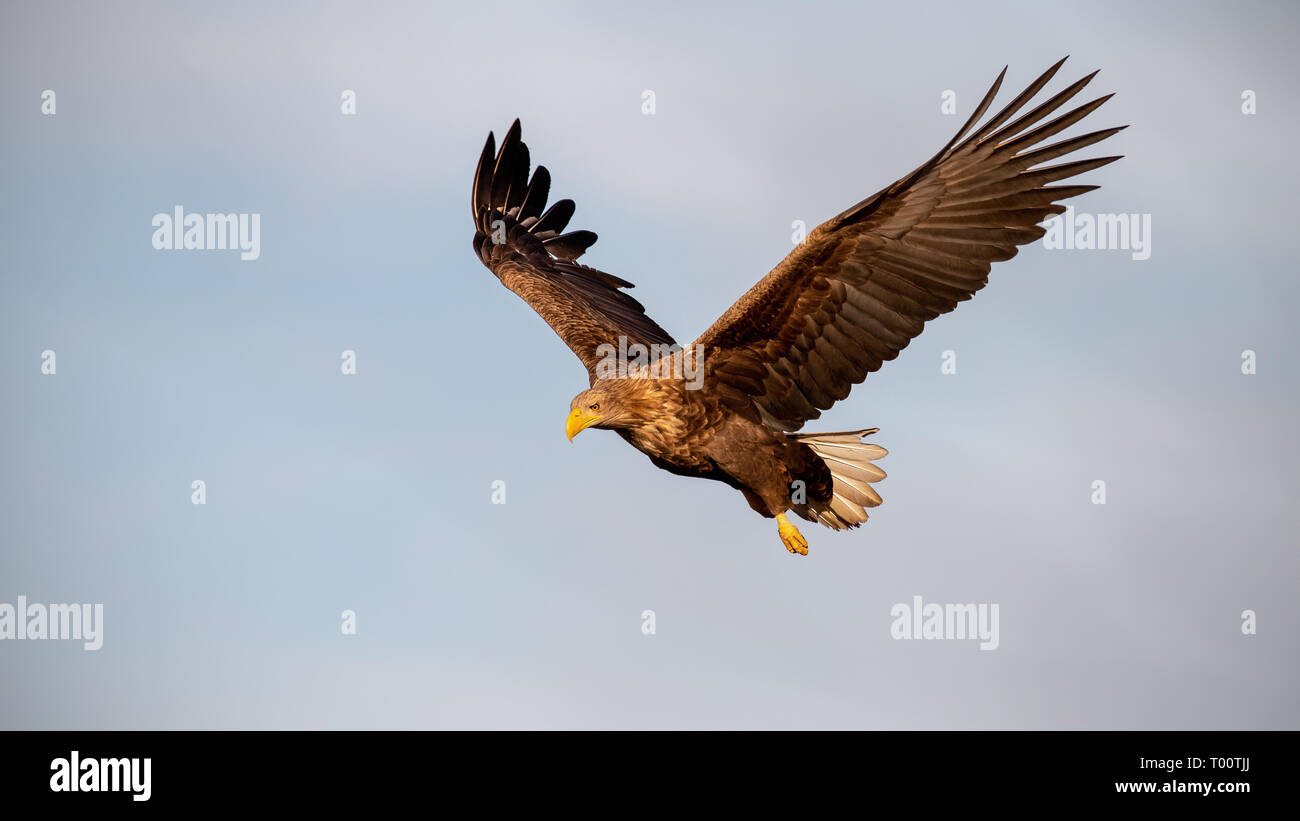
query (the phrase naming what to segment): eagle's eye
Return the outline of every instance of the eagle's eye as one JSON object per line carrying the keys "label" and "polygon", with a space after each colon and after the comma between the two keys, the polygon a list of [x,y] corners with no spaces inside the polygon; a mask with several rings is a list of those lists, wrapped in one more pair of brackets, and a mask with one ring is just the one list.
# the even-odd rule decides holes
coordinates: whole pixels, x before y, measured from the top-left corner
{"label": "eagle's eye", "polygon": [[600,411],[600,405],[598,402],[592,404],[589,406],[590,410],[595,411]]}

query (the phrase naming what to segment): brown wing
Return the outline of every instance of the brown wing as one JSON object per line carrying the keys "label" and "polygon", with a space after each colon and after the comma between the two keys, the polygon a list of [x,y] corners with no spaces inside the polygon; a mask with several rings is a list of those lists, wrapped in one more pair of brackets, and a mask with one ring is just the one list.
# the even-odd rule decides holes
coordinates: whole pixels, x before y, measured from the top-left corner
{"label": "brown wing", "polygon": [[951,310],[986,284],[992,262],[1012,258],[1020,246],[1043,236],[1042,220],[1066,210],[1058,201],[1095,189],[1094,185],[1046,186],[1120,158],[1116,156],[1034,167],[1109,137],[1121,128],[1101,130],[1038,148],[1032,147],[1081,120],[1109,98],[1109,94],[1037,126],[1089,83],[1096,71],[1008,123],[1058,71],[1063,60],[1054,65],[996,115],[971,133],[1000,88],[1005,68],[970,119],[944,149],[910,175],[823,224],[731,308],[696,342],[704,345],[705,385],[738,411],[784,429],[795,430],[840,399],[921,333],[925,322]]}
{"label": "brown wing", "polygon": [[592,231],[563,232],[575,209],[573,200],[561,199],[544,211],[551,179],[545,167],[539,166],[529,181],[529,151],[521,139],[520,121],[515,121],[503,139],[500,150],[493,158],[494,136],[489,134],[475,178],[471,206],[476,227],[473,247],[486,266],[511,290],[524,299],[579,357],[594,380],[598,346],[608,343],[617,347],[620,335],[626,337],[628,344],[675,345],[670,335],[645,314],[643,305],[620,289],[634,286],[621,278],[588,267],[574,261],[598,239]]}

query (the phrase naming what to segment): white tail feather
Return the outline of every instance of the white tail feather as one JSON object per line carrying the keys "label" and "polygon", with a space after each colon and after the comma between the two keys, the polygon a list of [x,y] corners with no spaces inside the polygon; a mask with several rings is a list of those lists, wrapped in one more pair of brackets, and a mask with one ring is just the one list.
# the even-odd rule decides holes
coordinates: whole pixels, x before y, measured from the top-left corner
{"label": "white tail feather", "polygon": [[886,473],[872,461],[884,457],[888,452],[885,448],[861,441],[862,437],[875,433],[879,430],[874,428],[857,431],[791,435],[819,456],[830,471],[833,479],[833,494],[830,502],[809,502],[804,509],[794,511],[807,519],[819,522],[835,530],[856,527],[869,519],[865,508],[880,505],[883,499],[870,484],[885,479]]}

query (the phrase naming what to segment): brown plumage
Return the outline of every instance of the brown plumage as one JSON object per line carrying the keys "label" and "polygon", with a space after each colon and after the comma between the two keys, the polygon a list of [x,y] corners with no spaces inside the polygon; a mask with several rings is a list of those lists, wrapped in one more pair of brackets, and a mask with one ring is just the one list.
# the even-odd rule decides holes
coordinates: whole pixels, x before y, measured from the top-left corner
{"label": "brown plumage", "polygon": [[[1095,189],[1095,185],[1049,185],[1120,159],[1112,156],[1047,165],[1043,164],[1105,139],[1123,127],[1099,130],[1040,147],[1041,142],[1077,123],[1107,100],[1110,94],[1056,115],[1093,78],[1095,71],[1027,111],[1028,102],[1055,76],[1062,59],[996,114],[980,125],[1005,76],[1005,68],[964,126],[940,152],[909,175],[819,226],[684,351],[624,290],[632,284],[575,261],[597,240],[592,231],[563,232],[575,209],[572,200],[560,200],[544,211],[551,177],[542,166],[528,179],[529,157],[517,119],[496,151],[490,134],[475,177],[472,206],[476,229],[474,248],[486,266],[540,314],[588,368],[590,388],[573,399],[567,431],[571,437],[587,426],[614,429],[658,466],[677,474],[720,480],[740,490],[757,513],[778,519],[782,540],[791,552],[807,553],[807,543],[783,515],[787,511],[835,529],[858,526],[881,500],[872,485],[886,476],[874,462],[887,451],[861,439],[877,429],[825,434],[794,433],[905,348],[930,319],[952,310],[986,284],[992,262],[1010,258],[1045,232],[1039,223],[1066,210],[1060,201]],[[647,347],[625,372],[608,372],[610,348]]]}

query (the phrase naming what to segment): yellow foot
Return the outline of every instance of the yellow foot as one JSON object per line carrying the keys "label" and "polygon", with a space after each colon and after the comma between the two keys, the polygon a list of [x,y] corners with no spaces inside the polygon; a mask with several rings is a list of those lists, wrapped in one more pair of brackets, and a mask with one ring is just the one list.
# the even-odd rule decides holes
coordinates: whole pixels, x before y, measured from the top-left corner
{"label": "yellow foot", "polygon": [[785,514],[780,514],[776,517],[778,525],[780,537],[787,550],[791,553],[802,555],[808,555],[808,543],[796,527],[790,523]]}

